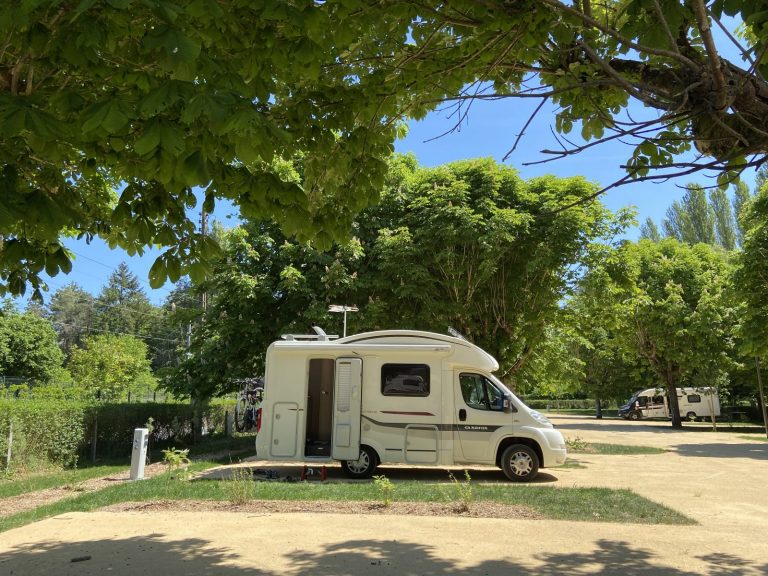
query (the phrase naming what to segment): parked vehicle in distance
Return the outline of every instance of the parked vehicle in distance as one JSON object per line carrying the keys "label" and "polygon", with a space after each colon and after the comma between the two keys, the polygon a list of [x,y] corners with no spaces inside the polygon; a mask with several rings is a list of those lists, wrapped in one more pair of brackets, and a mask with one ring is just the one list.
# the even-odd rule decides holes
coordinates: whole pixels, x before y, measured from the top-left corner
{"label": "parked vehicle in distance", "polygon": [[256,440],[258,457],[268,460],[313,462],[340,461],[343,471],[352,478],[369,478],[379,464],[394,463],[444,466],[470,464],[496,465],[513,481],[531,481],[541,468],[562,465],[566,459],[565,439],[544,416],[526,406],[492,374],[499,367],[494,357],[463,338],[419,331],[394,330],[365,333],[333,340],[317,328],[318,336],[287,336],[269,346],[266,356],[265,392],[262,407],[262,426]]}
{"label": "parked vehicle in distance", "polygon": [[[720,417],[721,411],[718,390],[712,387],[686,387],[677,389],[677,397],[680,416],[692,420],[705,418]],[[671,416],[666,390],[661,388],[650,388],[635,393],[626,404],[619,408],[618,415],[626,419],[637,420],[644,418],[670,418]]]}

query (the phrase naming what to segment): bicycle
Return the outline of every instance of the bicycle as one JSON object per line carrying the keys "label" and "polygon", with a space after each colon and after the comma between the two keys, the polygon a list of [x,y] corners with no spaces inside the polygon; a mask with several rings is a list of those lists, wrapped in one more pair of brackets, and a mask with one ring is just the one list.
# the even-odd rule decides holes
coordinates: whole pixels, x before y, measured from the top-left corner
{"label": "bicycle", "polygon": [[261,403],[263,398],[264,388],[264,381],[260,378],[246,380],[244,388],[239,392],[234,412],[235,428],[237,432],[247,432],[254,429],[258,432],[261,414]]}

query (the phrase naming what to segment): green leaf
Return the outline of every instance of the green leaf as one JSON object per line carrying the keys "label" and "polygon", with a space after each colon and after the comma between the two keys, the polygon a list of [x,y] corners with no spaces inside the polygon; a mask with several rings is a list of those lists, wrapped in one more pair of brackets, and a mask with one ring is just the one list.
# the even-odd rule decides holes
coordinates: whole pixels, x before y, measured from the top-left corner
{"label": "green leaf", "polygon": [[174,103],[170,96],[170,87],[169,83],[165,83],[160,86],[153,89],[142,101],[140,107],[141,114],[147,117],[151,117],[165,110]]}
{"label": "green leaf", "polygon": [[184,139],[182,131],[171,125],[166,125],[160,126],[160,146],[166,151],[174,155],[178,155],[185,147]]}
{"label": "green leaf", "polygon": [[129,120],[128,116],[121,110],[119,105],[117,102],[113,102],[110,106],[106,114],[101,123],[101,125],[107,132],[112,134],[120,131],[128,124]]}
{"label": "green leaf", "polygon": [[157,28],[155,32],[145,37],[145,44],[149,49],[153,50],[161,48],[172,58],[185,62],[192,62],[198,58],[201,50],[201,45],[183,34],[179,29],[166,26],[162,26]]}
{"label": "green leaf", "polygon": [[110,102],[103,102],[90,107],[83,113],[81,128],[83,132],[92,132],[102,125],[103,122],[110,110]]}
{"label": "green leaf", "polygon": [[165,282],[167,277],[167,269],[164,258],[161,256],[156,259],[149,271],[149,276],[150,286],[154,289],[161,288]]}
{"label": "green leaf", "polygon": [[215,195],[209,191],[205,196],[202,209],[208,213],[212,213],[215,208]]}
{"label": "green leaf", "polygon": [[161,129],[158,122],[152,122],[144,126],[144,131],[140,137],[134,142],[134,149],[136,153],[143,156],[152,152],[160,145],[161,139]]}
{"label": "green leaf", "polygon": [[171,255],[166,255],[166,266],[168,278],[171,282],[176,283],[180,279],[181,275],[181,263],[179,258]]}
{"label": "green leaf", "polygon": [[189,265],[187,271],[189,276],[193,283],[199,284],[205,281],[207,273],[206,267],[203,263],[198,261],[193,263]]}

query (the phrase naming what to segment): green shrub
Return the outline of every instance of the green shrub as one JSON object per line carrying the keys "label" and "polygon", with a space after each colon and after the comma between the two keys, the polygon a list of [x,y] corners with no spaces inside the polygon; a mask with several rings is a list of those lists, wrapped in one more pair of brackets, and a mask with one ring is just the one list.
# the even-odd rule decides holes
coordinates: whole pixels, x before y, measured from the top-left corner
{"label": "green shrub", "polygon": [[[146,403],[138,404],[106,404],[81,401],[44,399],[26,400],[0,400],[0,457],[7,470],[24,470],[47,464],[72,467],[82,457],[90,458],[92,453],[94,430],[96,430],[96,457],[128,457],[131,452],[134,429],[144,427],[151,417],[154,426],[150,436],[151,447],[159,448],[175,445],[187,445],[192,443],[192,408],[187,404]],[[203,408],[203,435],[223,434],[225,425],[225,411],[233,409],[231,403],[217,402]],[[5,462],[11,421],[14,426],[11,464]]]}
{"label": "green shrub", "polygon": [[89,405],[79,401],[53,401],[0,400],[0,452],[5,462],[10,427],[13,422],[13,438],[11,463],[4,462],[10,469],[28,469],[47,462],[55,465],[70,466],[76,463],[80,446],[83,440]]}

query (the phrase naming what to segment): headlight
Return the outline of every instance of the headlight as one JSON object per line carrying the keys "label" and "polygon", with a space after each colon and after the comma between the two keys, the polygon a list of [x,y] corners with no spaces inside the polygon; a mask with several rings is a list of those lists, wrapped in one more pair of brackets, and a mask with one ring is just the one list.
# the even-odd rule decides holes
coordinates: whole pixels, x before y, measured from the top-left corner
{"label": "headlight", "polygon": [[533,410],[531,410],[530,414],[534,420],[535,420],[539,423],[545,425],[551,425],[551,423],[548,419],[547,417],[537,411]]}

